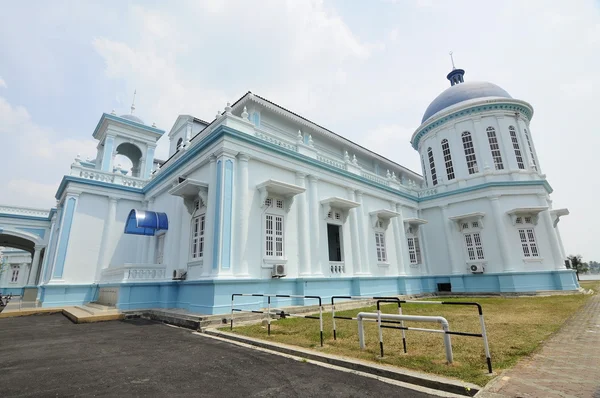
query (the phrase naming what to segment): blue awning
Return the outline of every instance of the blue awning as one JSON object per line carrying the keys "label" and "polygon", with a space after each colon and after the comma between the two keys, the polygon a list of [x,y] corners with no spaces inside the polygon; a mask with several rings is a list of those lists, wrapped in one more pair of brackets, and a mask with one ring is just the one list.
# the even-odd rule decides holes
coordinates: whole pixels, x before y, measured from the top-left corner
{"label": "blue awning", "polygon": [[149,236],[153,236],[157,230],[168,230],[168,219],[166,213],[150,211],[132,209],[129,214],[125,226],[124,234],[129,234],[142,235]]}

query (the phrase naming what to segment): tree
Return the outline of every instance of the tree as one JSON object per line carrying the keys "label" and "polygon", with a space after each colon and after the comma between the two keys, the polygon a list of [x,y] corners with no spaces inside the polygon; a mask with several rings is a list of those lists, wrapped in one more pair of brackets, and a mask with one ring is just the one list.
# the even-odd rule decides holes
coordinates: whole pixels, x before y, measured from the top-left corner
{"label": "tree", "polygon": [[577,279],[579,282],[579,272],[584,273],[588,271],[588,264],[583,262],[582,260],[582,256],[580,255],[571,255],[567,257],[569,261],[570,265],[569,268],[574,269],[576,272]]}
{"label": "tree", "polygon": [[599,274],[600,272],[600,263],[595,261],[590,261],[589,264],[590,273],[595,274]]}

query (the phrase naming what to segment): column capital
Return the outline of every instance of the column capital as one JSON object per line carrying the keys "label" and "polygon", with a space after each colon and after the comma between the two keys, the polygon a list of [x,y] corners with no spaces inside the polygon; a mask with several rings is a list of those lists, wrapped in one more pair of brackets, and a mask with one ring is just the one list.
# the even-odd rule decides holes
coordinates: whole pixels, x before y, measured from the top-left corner
{"label": "column capital", "polygon": [[352,196],[353,195],[355,194],[355,189],[350,187],[347,187],[346,190],[347,193]]}
{"label": "column capital", "polygon": [[305,179],[307,176],[307,174],[303,172],[297,171],[295,174],[298,179]]}
{"label": "column capital", "polygon": [[491,195],[487,197],[489,198],[488,199],[491,201],[498,201],[499,199],[499,195]]}
{"label": "column capital", "polygon": [[216,150],[213,154],[214,156],[219,157],[228,157],[235,158],[239,153],[239,151],[224,147],[221,147]]}
{"label": "column capital", "polygon": [[309,175],[308,178],[311,183],[316,183],[319,179],[318,177],[313,175]]}
{"label": "column capital", "polygon": [[119,198],[119,197],[111,195],[108,195],[109,203],[114,204],[118,202]]}
{"label": "column capital", "polygon": [[216,157],[214,153],[212,154],[210,154],[209,158],[209,162],[211,163],[215,163],[216,161]]}
{"label": "column capital", "polygon": [[357,189],[356,188],[355,193],[358,199],[359,197],[361,200],[364,194],[364,191],[360,190],[361,189]]}
{"label": "column capital", "polygon": [[250,160],[250,156],[248,154],[241,152],[239,152],[237,156],[238,160],[242,162],[248,162]]}

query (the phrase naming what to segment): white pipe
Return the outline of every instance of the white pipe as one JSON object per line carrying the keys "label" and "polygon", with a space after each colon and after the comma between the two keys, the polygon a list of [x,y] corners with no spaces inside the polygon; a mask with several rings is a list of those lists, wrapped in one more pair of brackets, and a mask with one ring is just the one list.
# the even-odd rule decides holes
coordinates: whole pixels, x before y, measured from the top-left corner
{"label": "white pipe", "polygon": [[[363,319],[374,319],[379,321],[380,319],[404,321],[427,322],[433,322],[441,324],[443,331],[433,329],[409,328],[409,330],[415,330],[438,333],[444,333],[444,340],[447,362],[452,364],[453,358],[450,335],[444,332],[449,331],[449,323],[444,317],[438,316],[420,316],[408,315],[386,314],[361,312],[357,314],[359,340],[359,344],[361,349],[365,348],[364,328]],[[378,329],[381,334],[381,329],[378,321]]]}

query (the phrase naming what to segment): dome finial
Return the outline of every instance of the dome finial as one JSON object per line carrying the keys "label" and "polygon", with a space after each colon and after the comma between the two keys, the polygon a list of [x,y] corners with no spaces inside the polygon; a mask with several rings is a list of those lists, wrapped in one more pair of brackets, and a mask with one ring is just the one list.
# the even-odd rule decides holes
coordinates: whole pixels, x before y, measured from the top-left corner
{"label": "dome finial", "polygon": [[465,71],[462,69],[456,69],[453,57],[453,53],[451,50],[449,53],[451,59],[452,65],[452,71],[447,75],[447,79],[451,81],[451,86],[464,82],[463,75],[464,77]]}
{"label": "dome finial", "polygon": [[135,88],[134,90],[134,94],[132,104],[130,110],[131,108],[131,113],[133,116],[133,114],[135,110],[135,98],[137,90]]}

